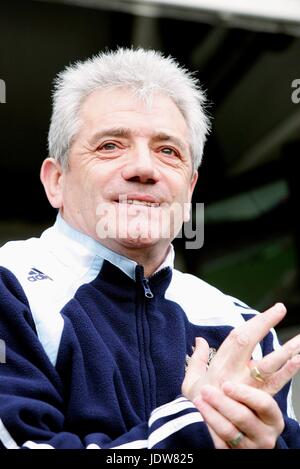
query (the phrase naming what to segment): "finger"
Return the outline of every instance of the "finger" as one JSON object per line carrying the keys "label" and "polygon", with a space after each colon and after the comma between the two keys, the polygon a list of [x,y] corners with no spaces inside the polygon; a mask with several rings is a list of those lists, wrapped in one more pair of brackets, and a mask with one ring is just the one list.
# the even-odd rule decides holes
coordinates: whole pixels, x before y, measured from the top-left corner
{"label": "finger", "polygon": [[[269,394],[262,390],[247,385],[228,382],[223,382],[222,389],[226,395],[243,404],[249,409],[255,412],[259,419],[267,425],[271,426],[278,432],[278,436],[283,430],[284,426],[281,410],[276,402]],[[234,419],[232,423],[235,423]]]}
{"label": "finger", "polygon": [[297,335],[282,345],[282,349],[286,350],[290,355],[290,358],[300,353],[300,334]]}
{"label": "finger", "polygon": [[189,358],[185,376],[184,380],[182,384],[182,391],[183,395],[192,400],[195,396],[195,392],[191,394],[193,385],[196,381],[200,381],[202,376],[204,378],[207,368],[208,359],[209,353],[209,346],[207,342],[204,338],[198,337],[196,339],[196,346],[192,356]]}
{"label": "finger", "polygon": [[230,354],[230,356],[238,357],[240,360],[249,360],[253,350],[258,343],[267,335],[269,331],[281,321],[286,313],[286,307],[281,303],[276,303],[276,304],[264,312],[256,315],[248,321],[238,326],[230,332],[228,338],[224,341],[219,350],[222,350],[222,353]]}
{"label": "finger", "polygon": [[201,376],[206,373],[209,354],[209,346],[206,340],[200,337],[196,337],[196,346],[194,352],[189,361],[188,366],[188,371],[193,374],[195,374],[198,378],[200,373]]}
{"label": "finger", "polygon": [[266,391],[271,395],[274,395],[283,388],[283,386],[289,382],[296,374],[300,369],[300,355],[298,354],[293,357],[289,360],[287,362],[280,370],[273,374],[267,379],[263,388]]}
{"label": "finger", "polygon": [[225,394],[221,390],[210,385],[204,385],[201,390],[201,396],[205,402],[214,408],[217,412],[230,421],[232,425],[251,439],[258,439],[265,428],[265,425],[261,425],[256,415],[241,402]]}
{"label": "finger", "polygon": [[277,350],[267,355],[261,360],[259,362],[255,363],[259,368],[262,374],[266,374],[273,373],[280,369],[281,367],[285,365],[288,360],[300,352],[300,333],[298,335],[291,339],[282,346],[280,350]]}
{"label": "finger", "polygon": [[[200,412],[203,418],[208,426],[216,448],[221,449],[228,449],[231,447],[226,443],[236,439],[236,436],[240,433],[239,429],[234,426],[228,419],[221,414],[209,404],[199,397],[194,400],[194,404]],[[236,447],[237,448],[245,448],[245,442],[243,437]]]}
{"label": "finger", "polygon": [[[228,382],[223,384],[224,392],[226,389],[227,394],[220,394],[221,391],[208,385],[202,388],[202,396],[207,403],[206,393],[209,395],[208,402],[244,434],[247,436],[247,448],[259,448],[270,449],[275,447],[276,442],[284,427],[284,422],[277,404],[268,394],[260,390],[244,385],[239,385],[233,386],[233,383]],[[256,414],[256,409],[262,411],[258,404],[263,399],[263,394],[266,398],[265,413],[268,406],[273,407],[273,414],[267,424],[260,416]],[[251,399],[247,395],[247,391],[249,391]],[[227,396],[229,389],[231,396]],[[243,400],[247,403],[245,406]],[[270,410],[268,416],[272,413]]]}

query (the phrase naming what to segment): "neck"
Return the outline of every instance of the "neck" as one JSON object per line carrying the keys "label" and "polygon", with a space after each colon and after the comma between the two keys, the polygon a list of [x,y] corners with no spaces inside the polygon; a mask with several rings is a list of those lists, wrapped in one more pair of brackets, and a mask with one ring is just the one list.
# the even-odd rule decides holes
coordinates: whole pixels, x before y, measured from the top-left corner
{"label": "neck", "polygon": [[130,259],[143,266],[145,278],[152,275],[164,261],[170,247],[170,240],[164,239],[159,240],[153,244],[145,244],[146,242],[135,240],[128,241],[124,239],[122,243],[120,240],[107,238],[99,240],[96,233],[84,229],[77,223],[73,223],[72,220],[68,219],[60,212],[62,219],[70,226],[76,230],[90,237],[96,241],[101,243],[102,245],[115,252]]}
{"label": "neck", "polygon": [[154,273],[158,268],[162,264],[166,257],[170,246],[170,244],[162,246],[158,243],[149,247],[139,246],[126,246],[115,243],[111,244],[109,242],[106,246],[116,252],[134,261],[138,264],[143,266],[144,270],[144,276],[148,277]]}

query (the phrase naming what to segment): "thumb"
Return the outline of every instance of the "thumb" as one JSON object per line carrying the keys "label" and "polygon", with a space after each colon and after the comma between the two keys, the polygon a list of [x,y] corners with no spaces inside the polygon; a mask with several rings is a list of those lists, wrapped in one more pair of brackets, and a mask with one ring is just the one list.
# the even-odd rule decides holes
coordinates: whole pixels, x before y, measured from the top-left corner
{"label": "thumb", "polygon": [[206,373],[209,355],[209,346],[206,340],[200,337],[196,337],[196,346],[193,354],[188,362],[188,366],[187,373],[195,374],[197,378],[199,378]]}
{"label": "thumb", "polygon": [[196,382],[201,382],[205,375],[207,370],[207,365],[209,353],[209,346],[206,340],[197,336],[196,341],[196,346],[192,356],[189,358],[187,366],[184,380],[182,384],[182,392],[187,398],[192,400],[194,393],[193,389]]}

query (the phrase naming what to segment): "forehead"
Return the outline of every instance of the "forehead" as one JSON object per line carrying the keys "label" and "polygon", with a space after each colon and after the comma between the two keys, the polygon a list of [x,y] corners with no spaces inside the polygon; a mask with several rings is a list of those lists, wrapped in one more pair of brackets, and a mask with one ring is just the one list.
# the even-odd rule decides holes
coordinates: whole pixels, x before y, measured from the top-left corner
{"label": "forehead", "polygon": [[145,129],[149,128],[158,132],[168,131],[180,133],[181,137],[188,140],[188,130],[186,122],[182,113],[172,99],[166,95],[162,93],[153,92],[144,99],[140,98],[132,89],[124,87],[111,87],[103,89],[98,89],[89,94],[81,106],[80,116],[83,127],[87,127],[92,131],[100,130],[101,127],[109,125],[131,127]]}

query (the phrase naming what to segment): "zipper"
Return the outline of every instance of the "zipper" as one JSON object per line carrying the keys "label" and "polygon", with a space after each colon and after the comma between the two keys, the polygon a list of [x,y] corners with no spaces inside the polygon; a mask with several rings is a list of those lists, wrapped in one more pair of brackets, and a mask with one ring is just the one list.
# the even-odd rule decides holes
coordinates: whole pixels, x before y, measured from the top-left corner
{"label": "zipper", "polygon": [[147,278],[143,277],[142,279],[142,283],[144,292],[144,296],[149,299],[154,297],[154,296],[150,288],[149,283]]}
{"label": "zipper", "polygon": [[143,401],[144,406],[143,419],[149,418],[150,413],[155,406],[155,390],[153,389],[155,381],[152,360],[150,352],[150,330],[147,315],[150,304],[150,299],[155,297],[150,288],[148,279],[144,275],[144,271],[143,266],[139,265],[136,268],[136,280],[138,289],[136,314],[137,324],[137,335],[139,351],[139,357],[141,378],[141,382],[143,389],[143,394],[144,396]]}

